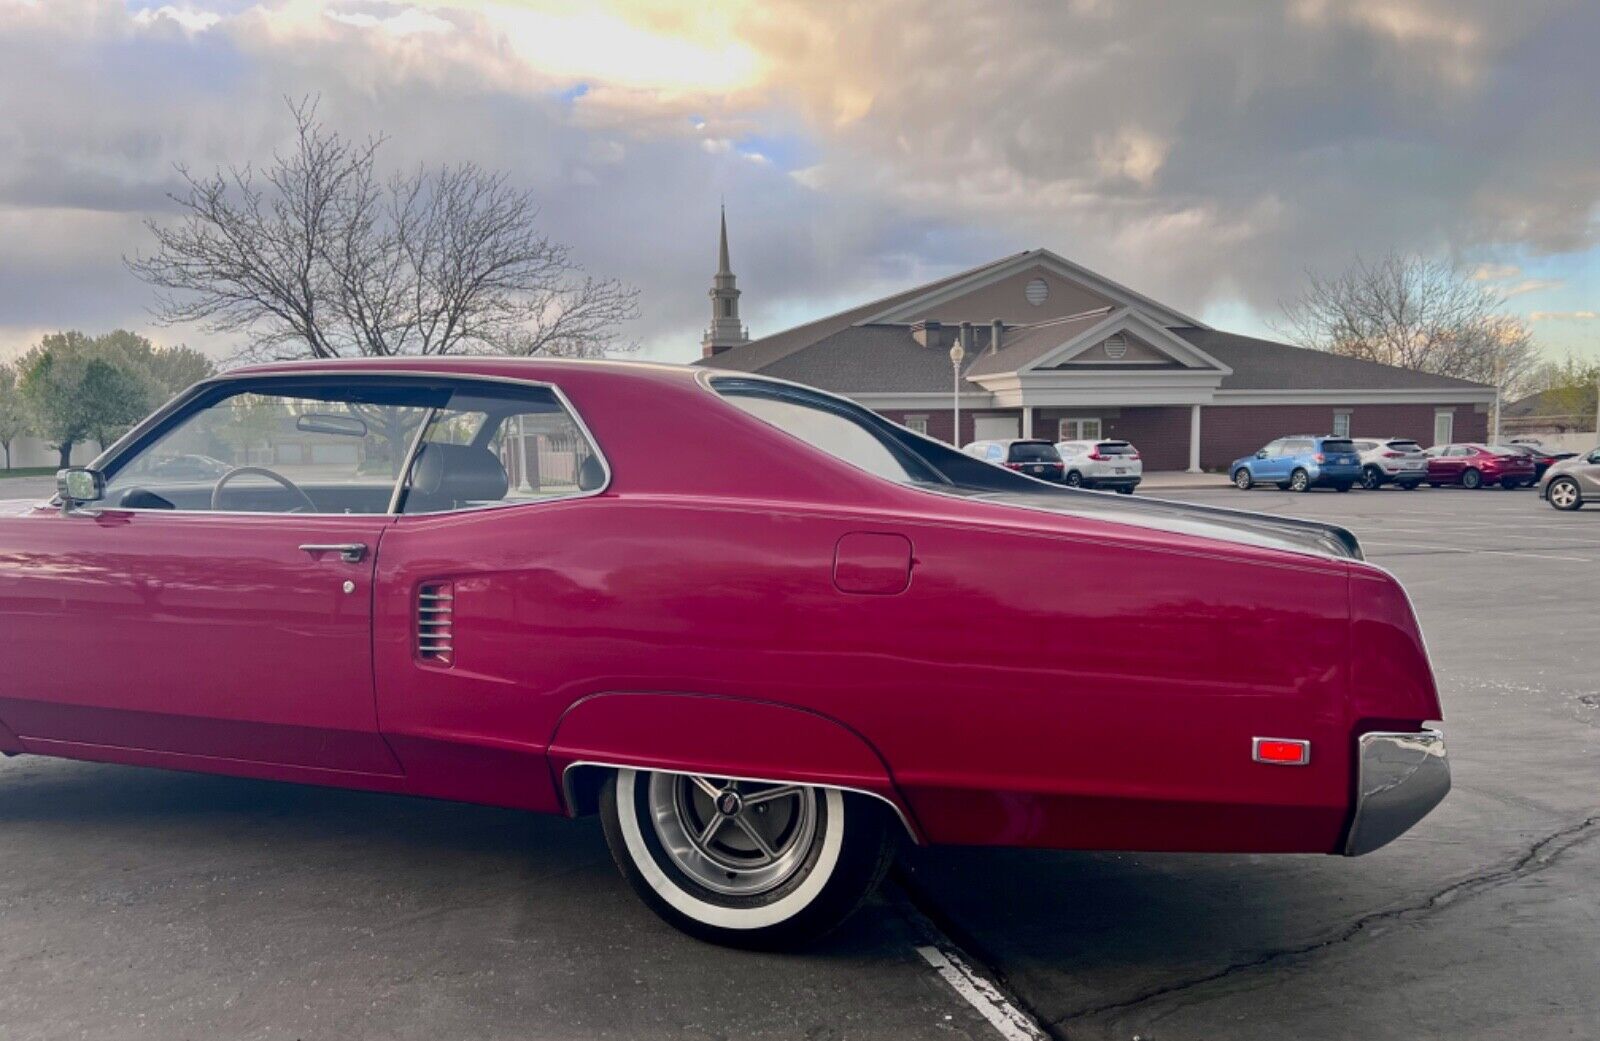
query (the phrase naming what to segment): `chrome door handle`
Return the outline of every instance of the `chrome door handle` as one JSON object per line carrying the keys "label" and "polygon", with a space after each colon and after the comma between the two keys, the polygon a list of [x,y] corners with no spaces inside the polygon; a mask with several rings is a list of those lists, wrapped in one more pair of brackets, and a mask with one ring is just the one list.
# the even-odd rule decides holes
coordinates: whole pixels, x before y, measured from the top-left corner
{"label": "chrome door handle", "polygon": [[342,544],[303,544],[298,547],[301,551],[317,556],[326,553],[337,553],[344,562],[351,563],[359,563],[364,557],[368,548],[365,543],[344,543]]}

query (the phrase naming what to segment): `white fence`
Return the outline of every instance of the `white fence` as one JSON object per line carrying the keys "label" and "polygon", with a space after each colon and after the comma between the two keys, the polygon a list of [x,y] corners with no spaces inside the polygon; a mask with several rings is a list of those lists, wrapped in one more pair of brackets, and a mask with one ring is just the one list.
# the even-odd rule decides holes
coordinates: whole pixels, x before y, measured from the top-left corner
{"label": "white fence", "polygon": [[[11,444],[11,467],[16,468],[55,467],[59,462],[59,453],[39,438],[20,437]],[[80,442],[74,446],[71,460],[74,465],[85,465],[100,453],[100,446],[94,442]],[[4,468],[5,458],[4,451],[0,451],[0,468]]]}

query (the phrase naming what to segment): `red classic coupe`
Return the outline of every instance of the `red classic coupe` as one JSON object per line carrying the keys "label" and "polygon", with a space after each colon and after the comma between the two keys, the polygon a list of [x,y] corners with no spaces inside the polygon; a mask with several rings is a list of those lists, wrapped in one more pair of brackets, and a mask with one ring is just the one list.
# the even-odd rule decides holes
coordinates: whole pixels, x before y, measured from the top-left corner
{"label": "red classic coupe", "polygon": [[[681,929],[718,942],[765,947],[800,942],[843,919],[883,876],[896,841],[1113,850],[1366,853],[1396,838],[1436,805],[1450,786],[1436,688],[1415,615],[1396,578],[1364,561],[1354,536],[1332,525],[1062,488],[994,467],[828,394],[773,380],[663,365],[474,359],[300,363],[244,369],[199,384],[150,417],[87,468],[63,471],[53,503],[9,505],[0,518],[0,750],[424,795],[572,815],[598,813],[617,864],[647,904]],[[175,474],[165,462],[192,454],[226,462],[222,475]]]}

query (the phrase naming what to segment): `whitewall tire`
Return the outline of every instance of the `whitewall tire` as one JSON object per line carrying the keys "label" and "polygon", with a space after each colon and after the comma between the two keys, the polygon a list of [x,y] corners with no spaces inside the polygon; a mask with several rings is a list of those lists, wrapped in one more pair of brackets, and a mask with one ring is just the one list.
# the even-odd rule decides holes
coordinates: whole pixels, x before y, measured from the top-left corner
{"label": "whitewall tire", "polygon": [[893,844],[886,810],[872,798],[831,788],[750,782],[715,777],[621,769],[608,778],[600,799],[603,828],[613,858],[640,898],[668,923],[700,939],[738,947],[777,948],[795,946],[816,938],[843,921],[878,885],[892,860]]}

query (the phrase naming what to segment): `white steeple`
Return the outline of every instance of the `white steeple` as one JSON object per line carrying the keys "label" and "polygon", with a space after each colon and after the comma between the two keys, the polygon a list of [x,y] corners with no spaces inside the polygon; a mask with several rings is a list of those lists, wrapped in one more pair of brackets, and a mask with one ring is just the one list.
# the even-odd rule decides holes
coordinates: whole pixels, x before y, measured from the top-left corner
{"label": "white steeple", "polygon": [[719,264],[709,293],[712,303],[712,319],[702,339],[703,356],[710,357],[735,346],[749,342],[747,331],[740,320],[738,303],[740,295],[730,263],[725,212],[723,207],[720,219]]}

